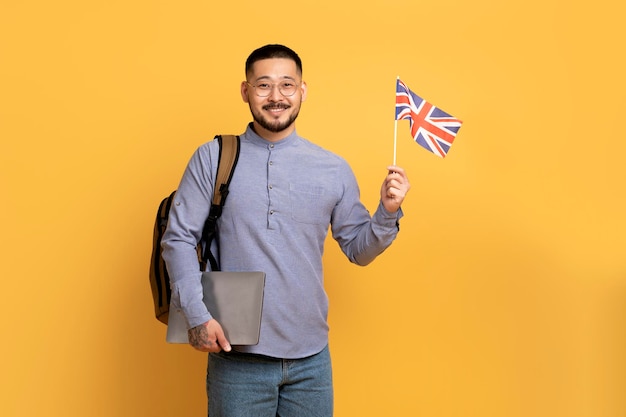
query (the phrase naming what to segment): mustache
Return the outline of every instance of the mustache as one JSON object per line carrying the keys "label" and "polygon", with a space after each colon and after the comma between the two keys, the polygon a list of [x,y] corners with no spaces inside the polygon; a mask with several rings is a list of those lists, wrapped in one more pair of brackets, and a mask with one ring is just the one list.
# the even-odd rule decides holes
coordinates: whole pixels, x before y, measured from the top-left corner
{"label": "mustache", "polygon": [[278,109],[287,109],[291,107],[291,106],[285,103],[277,103],[273,104],[268,104],[261,107],[265,110]]}

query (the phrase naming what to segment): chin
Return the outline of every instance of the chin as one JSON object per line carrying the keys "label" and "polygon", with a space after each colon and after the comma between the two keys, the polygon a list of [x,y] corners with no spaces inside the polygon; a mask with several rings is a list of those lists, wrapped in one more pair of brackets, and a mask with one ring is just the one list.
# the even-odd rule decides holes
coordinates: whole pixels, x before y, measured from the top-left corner
{"label": "chin", "polygon": [[259,118],[255,117],[255,121],[262,127],[267,130],[274,133],[278,133],[283,131],[291,127],[295,121],[297,115],[293,116],[289,116],[286,120],[282,121],[278,119],[269,120],[265,118]]}

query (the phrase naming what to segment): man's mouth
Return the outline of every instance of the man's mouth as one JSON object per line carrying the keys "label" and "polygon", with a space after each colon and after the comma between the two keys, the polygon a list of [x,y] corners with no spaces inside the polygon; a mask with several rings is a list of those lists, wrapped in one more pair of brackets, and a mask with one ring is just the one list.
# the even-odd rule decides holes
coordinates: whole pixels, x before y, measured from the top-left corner
{"label": "man's mouth", "polygon": [[263,106],[263,109],[267,111],[274,112],[280,112],[284,110],[289,108],[291,106],[284,104],[276,104],[274,105],[269,105]]}

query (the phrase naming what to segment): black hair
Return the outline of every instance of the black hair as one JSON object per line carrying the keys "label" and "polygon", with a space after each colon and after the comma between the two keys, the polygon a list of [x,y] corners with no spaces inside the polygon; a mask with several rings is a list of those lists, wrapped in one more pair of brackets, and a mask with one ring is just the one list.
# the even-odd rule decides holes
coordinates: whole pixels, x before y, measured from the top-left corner
{"label": "black hair", "polygon": [[302,63],[300,58],[295,51],[283,45],[277,44],[268,44],[253,51],[246,60],[245,69],[246,75],[250,72],[253,65],[256,61],[274,58],[284,58],[293,60],[295,62],[298,72],[302,75]]}

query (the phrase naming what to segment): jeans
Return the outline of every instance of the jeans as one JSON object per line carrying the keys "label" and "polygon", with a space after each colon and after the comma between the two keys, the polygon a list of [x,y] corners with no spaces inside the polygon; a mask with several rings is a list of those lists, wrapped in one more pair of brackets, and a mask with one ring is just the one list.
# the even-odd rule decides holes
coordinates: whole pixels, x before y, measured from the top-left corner
{"label": "jeans", "polygon": [[319,353],[306,358],[291,360],[234,352],[209,353],[207,383],[209,417],[333,417],[333,390],[330,354],[328,346]]}

